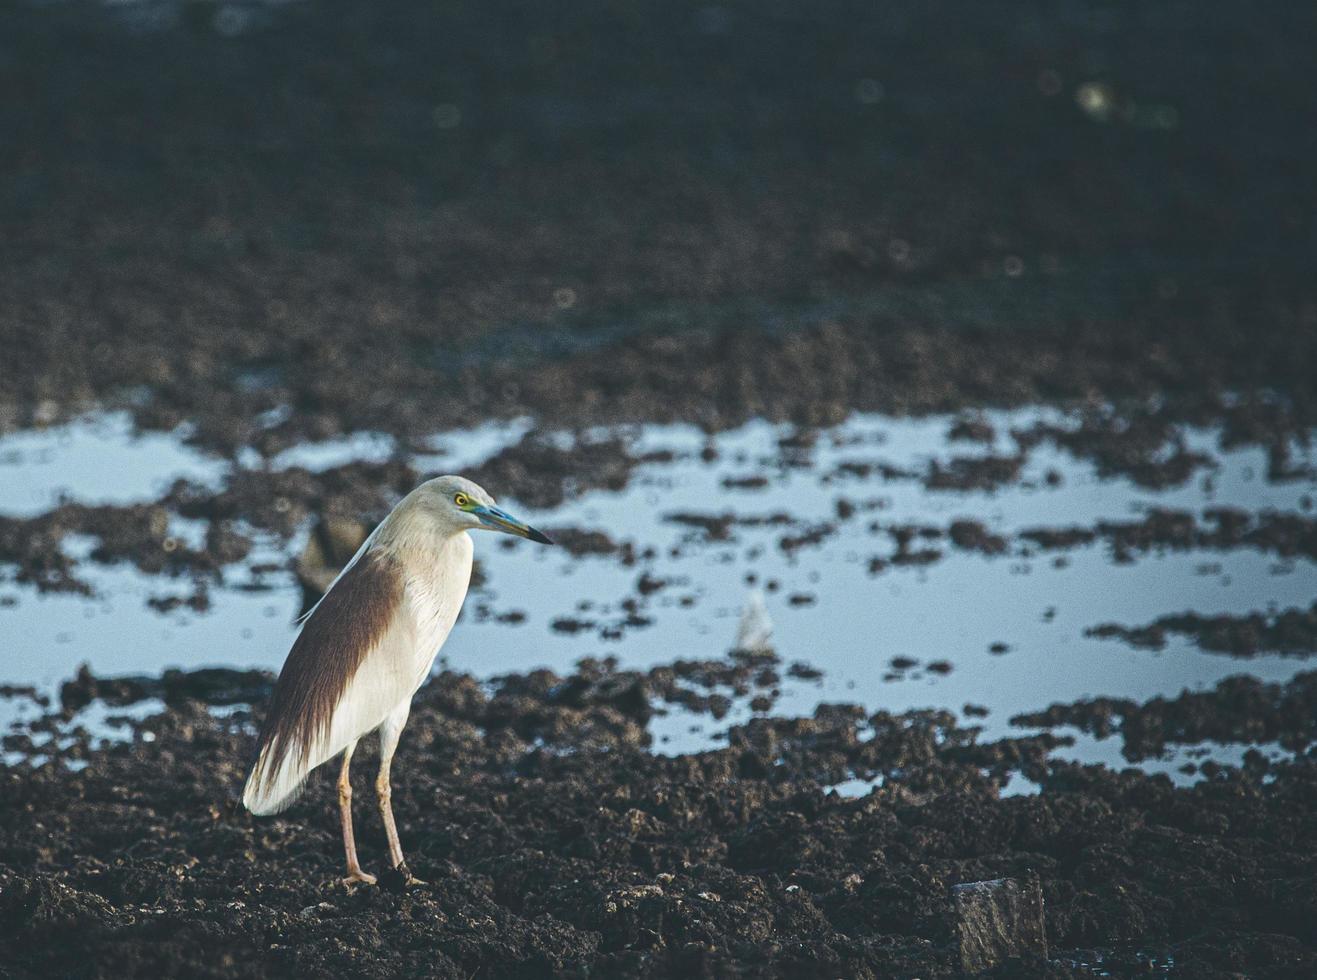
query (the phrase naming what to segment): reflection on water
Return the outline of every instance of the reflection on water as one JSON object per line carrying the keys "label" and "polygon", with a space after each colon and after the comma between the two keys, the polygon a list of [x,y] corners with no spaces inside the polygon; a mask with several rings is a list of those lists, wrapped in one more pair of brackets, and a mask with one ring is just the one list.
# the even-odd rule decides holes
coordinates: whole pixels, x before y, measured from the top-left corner
{"label": "reflection on water", "polygon": [[[1100,480],[1093,466],[1045,443],[1032,448],[1018,480],[993,491],[930,490],[923,481],[891,474],[925,471],[933,459],[1016,451],[1008,431],[1042,421],[1065,424],[1059,412],[987,412],[995,442],[948,444],[949,418],[855,417],[802,451],[779,445],[789,431],[760,421],[712,438],[684,425],[647,427],[630,432],[636,453],[668,449],[673,455],[639,466],[625,492],[592,491],[550,511],[516,506],[537,527],[598,529],[655,557],[628,566],[615,555],[582,556],[477,534],[477,553],[489,578],[442,653],[450,667],[486,676],[542,665],[563,671],[582,656],[615,655],[626,668],[718,654],[731,644],[751,580],[764,589],[783,665],[800,659],[825,671],[821,681],[786,681],[776,712],[808,714],[819,701],[854,701],[873,709],[984,706],[985,739],[1013,734],[1008,717],[1049,703],[1102,695],[1141,699],[1204,687],[1241,671],[1280,681],[1303,669],[1303,660],[1266,654],[1244,662],[1202,652],[1179,636],[1158,654],[1086,637],[1085,629],[1102,622],[1145,623],[1170,612],[1233,613],[1308,605],[1317,591],[1314,563],[1253,550],[1151,552],[1130,563],[1115,563],[1101,541],[1059,553],[1034,552],[1013,535],[1025,528],[1135,519],[1150,507],[1299,510],[1312,482],[1268,483],[1266,454],[1256,449],[1222,452],[1212,431],[1185,432],[1187,446],[1214,458],[1215,468],[1167,491],[1145,490],[1122,478]],[[84,569],[100,599],[18,593],[16,606],[0,609],[5,635],[16,638],[0,679],[50,687],[86,660],[97,674],[152,672],[171,666],[279,666],[291,641],[300,597],[291,575],[269,578],[269,591],[216,590],[210,613],[155,613],[142,602],[163,584],[124,567]],[[49,503],[56,487],[87,501],[149,499],[175,475],[215,483],[224,471],[171,436],[132,437],[112,415],[106,420],[0,439],[4,477],[0,513],[30,513]],[[892,525],[947,525],[960,518],[975,519],[1009,540],[1007,553],[991,556],[931,541],[941,556],[925,565],[871,571],[871,558],[892,553]],[[413,458],[426,471],[467,468],[520,439],[528,423],[436,436],[433,454]],[[721,722],[673,714],[654,723],[664,752],[708,746],[714,733],[750,715],[742,705]],[[333,465],[395,449],[373,435],[286,453],[278,465]],[[784,516],[789,523],[731,523],[722,537],[670,518],[675,514],[719,516]],[[1057,756],[1118,764],[1119,741],[1082,738]],[[286,561],[299,545],[267,542],[251,562]],[[783,548],[782,539],[810,528],[827,530],[797,547]],[[553,628],[564,619],[595,624],[576,633]],[[1161,769],[1180,779],[1178,758]],[[863,467],[881,461],[889,476]]]}

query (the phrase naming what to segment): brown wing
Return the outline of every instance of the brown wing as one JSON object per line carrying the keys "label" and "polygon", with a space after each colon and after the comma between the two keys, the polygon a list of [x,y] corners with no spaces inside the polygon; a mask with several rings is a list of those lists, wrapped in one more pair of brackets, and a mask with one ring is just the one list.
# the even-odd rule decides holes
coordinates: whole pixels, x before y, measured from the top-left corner
{"label": "brown wing", "polygon": [[403,579],[395,559],[369,548],[341,575],[308,618],[290,650],[274,690],[260,738],[257,759],[244,792],[244,804],[254,813],[275,813],[293,802],[310,770],[322,762],[336,708],[368,655],[380,645],[403,602]]}

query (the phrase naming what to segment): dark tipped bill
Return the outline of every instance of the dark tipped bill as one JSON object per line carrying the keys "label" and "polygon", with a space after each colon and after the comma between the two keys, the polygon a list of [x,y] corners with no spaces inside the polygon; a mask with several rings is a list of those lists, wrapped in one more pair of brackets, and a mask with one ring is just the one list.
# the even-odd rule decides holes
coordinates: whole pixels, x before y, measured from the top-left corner
{"label": "dark tipped bill", "polygon": [[482,521],[489,528],[544,544],[555,543],[545,534],[496,507],[486,507],[482,505],[471,509]]}

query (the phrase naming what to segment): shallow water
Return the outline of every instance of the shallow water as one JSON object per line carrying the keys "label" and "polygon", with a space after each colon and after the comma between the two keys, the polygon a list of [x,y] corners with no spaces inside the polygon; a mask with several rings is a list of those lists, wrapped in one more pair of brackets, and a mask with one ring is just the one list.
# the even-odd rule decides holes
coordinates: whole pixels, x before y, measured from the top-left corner
{"label": "shallow water", "polygon": [[126,504],[157,499],[175,478],[185,478],[212,488],[219,485],[228,468],[224,462],[195,450],[185,443],[188,431],[135,433],[131,416],[126,410],[78,419],[70,423],[39,430],[27,430],[0,436],[0,515],[29,516],[43,512],[58,504],[62,496],[84,504]]}
{"label": "shallow water", "polygon": [[[1019,481],[991,492],[929,490],[920,479],[849,476],[841,464],[878,461],[920,473],[935,459],[1015,451],[1008,429],[1069,420],[1055,411],[986,412],[998,435],[991,446],[946,440],[951,418],[854,417],[804,450],[778,445],[792,430],[759,421],[710,439],[691,426],[654,426],[627,432],[635,452],[671,451],[673,459],[641,464],[624,492],[592,491],[548,511],[500,501],[538,526],[598,529],[656,555],[627,568],[616,556],[573,557],[561,550],[477,534],[477,553],[489,577],[441,654],[448,666],[486,676],[543,665],[562,671],[583,655],[616,655],[625,668],[720,654],[731,645],[751,584],[764,589],[783,666],[799,659],[825,671],[820,682],[784,679],[777,713],[804,713],[821,701],[855,701],[873,710],[983,705],[985,738],[1021,733],[1007,724],[1011,714],[1098,694],[1142,699],[1205,687],[1238,672],[1281,681],[1305,667],[1304,659],[1267,654],[1243,661],[1198,650],[1182,636],[1157,653],[1084,636],[1084,629],[1108,621],[1139,625],[1171,612],[1237,613],[1310,604],[1317,590],[1315,563],[1247,550],[1156,552],[1116,564],[1102,542],[1064,552],[1031,553],[1016,539],[1001,557],[957,550],[945,538],[927,543],[943,553],[933,564],[870,573],[869,559],[893,551],[888,525],[911,523],[941,526],[968,517],[1007,537],[1025,528],[1135,519],[1149,507],[1299,510],[1312,481],[1269,483],[1261,450],[1220,451],[1213,431],[1187,431],[1186,444],[1215,458],[1216,468],[1168,491],[1150,491],[1122,478],[1099,478],[1093,465],[1043,443],[1032,449]],[[127,568],[86,566],[82,571],[99,593],[94,599],[0,588],[18,602],[0,610],[0,627],[12,643],[0,680],[52,688],[85,661],[99,674],[155,672],[170,666],[279,666],[290,644],[301,596],[290,573],[264,578],[274,588],[248,592],[249,572],[230,573],[208,613],[157,613],[145,605],[145,597],[171,591],[171,583]],[[150,500],[178,475],[216,486],[230,466],[191,449],[176,434],[135,437],[120,416],[0,438],[0,514],[37,513],[60,493],[87,502]],[[430,452],[412,459],[422,470],[464,469],[517,441],[529,426],[524,422],[436,436]],[[395,453],[392,439],[366,434],[282,453],[271,465],[318,468]],[[654,723],[661,752],[698,749],[750,713],[743,705],[720,723],[675,713]],[[731,526],[729,540],[706,540],[702,530],[671,520],[675,513],[787,515],[790,525]],[[1069,758],[1119,764],[1119,740],[1080,739]],[[302,543],[270,540],[247,563],[286,562]],[[784,551],[781,538],[830,522],[838,526],[816,543]],[[672,583],[645,597],[635,587],[641,572]],[[628,627],[622,602],[630,597],[649,625]],[[518,626],[476,614],[482,604],[490,613],[525,612]],[[574,633],[553,628],[563,618],[594,623]],[[839,497],[858,505],[853,517],[837,521]],[[748,476],[767,477],[762,487],[726,483]],[[1239,753],[1224,747],[1216,755],[1228,762]],[[894,670],[897,656],[917,664]],[[179,534],[200,533],[180,522]]]}

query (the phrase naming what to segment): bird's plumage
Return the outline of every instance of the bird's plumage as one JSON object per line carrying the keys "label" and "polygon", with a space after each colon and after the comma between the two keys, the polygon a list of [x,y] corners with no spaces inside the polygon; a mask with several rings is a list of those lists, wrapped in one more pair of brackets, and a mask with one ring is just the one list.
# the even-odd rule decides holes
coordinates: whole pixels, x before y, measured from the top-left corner
{"label": "bird's plumage", "polygon": [[[286,807],[295,799],[309,771],[347,746],[334,744],[334,722],[365,659],[395,649],[406,624],[398,609],[404,593],[402,572],[396,560],[386,553],[365,553],[346,570],[308,617],[289,654],[277,684],[262,735],[260,754],[244,793],[244,804],[255,814],[273,813]],[[349,705],[361,699],[347,697]]]}
{"label": "bird's plumage", "polygon": [[474,556],[469,530],[486,529],[551,544],[547,536],[498,508],[490,495],[469,480],[451,475],[428,481],[408,494],[373,531],[306,618],[279,676],[242,801],[257,815],[275,813],[294,802],[311,771],[341,752],[343,759],[337,787],[349,884],[374,883],[358,862],[353,830],[350,762],[358,739],[373,731],[380,731],[380,762],[376,791],[389,845],[391,866],[409,878],[391,804],[390,766],[415,693],[428,676],[435,657],[456,622],[469,587]]}
{"label": "bird's plumage", "polygon": [[[368,539],[306,619],[281,672],[261,736],[257,759],[243,793],[244,806],[257,815],[276,813],[294,802],[310,772],[377,727],[412,696],[423,682],[457,618],[469,585],[474,547],[464,527],[452,527],[423,486],[403,500]],[[460,481],[482,495],[488,496],[467,481]]]}

